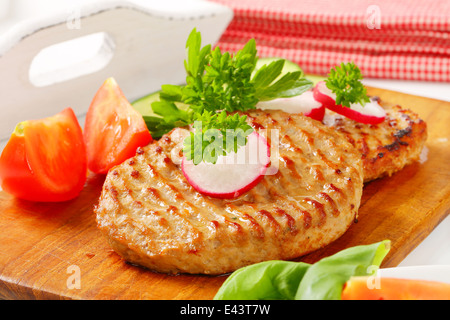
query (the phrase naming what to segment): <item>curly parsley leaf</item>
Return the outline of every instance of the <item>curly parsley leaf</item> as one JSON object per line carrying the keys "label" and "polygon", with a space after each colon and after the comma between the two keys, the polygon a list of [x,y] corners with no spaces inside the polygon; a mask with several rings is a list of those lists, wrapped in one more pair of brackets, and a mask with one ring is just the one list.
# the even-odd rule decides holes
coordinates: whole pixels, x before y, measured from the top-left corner
{"label": "curly parsley leaf", "polygon": [[[218,46],[206,56],[202,56],[205,48],[209,50],[209,45],[199,51],[197,50],[192,51],[188,49],[188,56],[185,64],[188,75],[186,79],[186,86],[182,88],[182,102],[189,104],[194,111],[201,113],[205,110],[212,111],[218,111],[225,110],[229,112],[236,111],[245,111],[253,108],[258,101],[255,97],[253,84],[250,83],[250,77],[255,66],[256,62],[256,47],[254,41],[250,40],[247,45],[234,56],[230,55],[228,52],[222,53]],[[189,48],[193,45],[197,45],[200,34],[195,32],[196,36],[191,38],[191,43],[187,44]],[[191,69],[190,65],[197,66]]]}
{"label": "curly parsley leaf", "polygon": [[196,165],[203,161],[215,164],[220,156],[232,152],[237,152],[238,148],[247,144],[247,136],[253,132],[253,128],[246,123],[246,116],[239,116],[239,114],[229,115],[224,111],[214,114],[209,111],[204,111],[204,113],[195,115],[195,121],[193,125],[194,131],[185,139],[183,151],[187,159],[192,161]]}
{"label": "curly parsley leaf", "polygon": [[353,103],[359,103],[364,106],[368,102],[370,101],[365,88],[361,81],[363,77],[359,68],[352,62],[348,63],[342,63],[341,66],[337,66],[329,71],[330,73],[325,81],[326,85],[332,92],[336,94],[336,104],[348,107]]}
{"label": "curly parsley leaf", "polygon": [[[292,72],[281,75],[285,60],[277,60],[255,72],[256,64],[258,60],[255,39],[249,40],[245,46],[233,55],[228,52],[222,52],[219,47],[212,49],[211,45],[201,46],[201,33],[193,29],[188,38],[186,44],[187,57],[184,63],[187,75],[185,86],[163,85],[160,94],[160,101],[152,103],[152,110],[162,118],[155,117],[147,120],[149,131],[163,134],[178,126],[191,124],[195,121],[200,121],[204,124],[201,130],[195,130],[185,141],[185,154],[190,160],[194,159],[194,152],[202,155],[205,162],[215,163],[218,156],[238,149],[241,145],[237,142],[232,144],[232,148],[226,146],[226,131],[249,129],[244,116],[240,117],[236,114],[232,116],[227,114],[238,111],[243,112],[254,109],[258,102],[299,95],[312,87],[313,83],[305,79],[303,72]],[[221,133],[222,143],[210,134],[208,129],[214,129]],[[188,110],[181,110],[176,106],[181,103],[188,106]],[[206,139],[196,144],[194,137]],[[245,138],[243,146],[247,143]]]}

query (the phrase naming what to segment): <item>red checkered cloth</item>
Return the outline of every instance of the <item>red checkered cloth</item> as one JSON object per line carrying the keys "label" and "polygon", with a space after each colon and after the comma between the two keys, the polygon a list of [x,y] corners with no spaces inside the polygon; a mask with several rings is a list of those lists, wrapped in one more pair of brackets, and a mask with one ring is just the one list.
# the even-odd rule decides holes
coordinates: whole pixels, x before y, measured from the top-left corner
{"label": "red checkered cloth", "polygon": [[298,63],[306,73],[322,75],[327,75],[331,68],[343,62],[353,61],[358,65],[366,78],[384,78],[410,80],[421,80],[450,82],[450,0],[335,0],[331,1],[321,0],[210,0],[231,7],[236,15],[217,45],[224,51],[237,52],[250,38],[255,38],[260,57],[281,57]]}

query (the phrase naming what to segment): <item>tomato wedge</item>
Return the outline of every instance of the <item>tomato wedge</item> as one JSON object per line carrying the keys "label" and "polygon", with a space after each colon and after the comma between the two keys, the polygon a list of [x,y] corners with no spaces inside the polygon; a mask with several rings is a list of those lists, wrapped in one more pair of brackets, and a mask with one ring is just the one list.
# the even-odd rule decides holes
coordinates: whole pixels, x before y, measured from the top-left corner
{"label": "tomato wedge", "polygon": [[352,277],[346,284],[342,293],[341,300],[450,300],[450,284],[431,281],[407,279],[387,278],[380,277],[378,285],[370,286],[371,280],[363,276],[361,277]]}
{"label": "tomato wedge", "polygon": [[84,143],[82,130],[72,109],[68,108],[57,115],[40,120],[25,121],[18,124],[9,141],[4,149],[0,158],[0,182],[3,190],[21,199],[40,202],[57,202],[70,200],[78,196],[86,181],[87,173],[86,149]]}
{"label": "tomato wedge", "polygon": [[114,78],[108,78],[97,92],[89,108],[86,118],[84,134],[87,150],[88,167],[92,172],[100,174],[105,174],[113,167],[123,162],[136,154],[136,149],[152,142],[152,137],[145,123],[141,114],[134,109],[125,97]]}

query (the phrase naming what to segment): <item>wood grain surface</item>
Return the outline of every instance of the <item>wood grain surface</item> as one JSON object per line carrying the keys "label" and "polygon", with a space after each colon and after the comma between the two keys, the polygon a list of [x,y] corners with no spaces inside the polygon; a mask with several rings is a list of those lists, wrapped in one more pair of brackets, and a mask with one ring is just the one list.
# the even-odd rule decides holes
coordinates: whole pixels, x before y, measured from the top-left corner
{"label": "wood grain surface", "polygon": [[[155,273],[122,261],[110,248],[96,227],[93,207],[99,197],[104,177],[91,175],[81,195],[73,201],[55,204],[35,203],[19,200],[5,193],[0,193],[0,299],[104,299],[203,300],[212,299],[226,277],[183,275],[173,276]],[[390,239],[392,243],[391,251],[383,262],[382,267],[394,267],[432,231],[450,212],[450,103],[379,89],[370,88],[369,93],[389,102],[399,104],[416,112],[427,122],[429,134],[422,161],[413,164],[391,177],[373,181],[365,186],[358,221],[338,240],[326,247],[297,260],[312,263],[348,247]]]}

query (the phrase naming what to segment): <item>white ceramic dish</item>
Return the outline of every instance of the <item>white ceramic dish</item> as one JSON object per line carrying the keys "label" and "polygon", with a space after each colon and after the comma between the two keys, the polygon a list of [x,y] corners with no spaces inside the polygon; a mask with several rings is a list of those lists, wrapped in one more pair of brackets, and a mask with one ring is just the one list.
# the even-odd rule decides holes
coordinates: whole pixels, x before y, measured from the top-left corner
{"label": "white ceramic dish", "polygon": [[424,265],[422,266],[410,266],[404,267],[386,268],[382,268],[378,270],[377,275],[381,277],[408,279],[425,280],[443,282],[450,284],[450,265]]}
{"label": "white ceramic dish", "polygon": [[1,72],[0,85],[2,97],[0,124],[0,146],[4,145],[17,123],[29,119],[38,119],[56,114],[67,107],[72,107],[78,117],[86,112],[94,95],[105,79],[111,76],[115,78],[129,100],[134,100],[159,89],[162,83],[182,83],[185,79],[184,61],[185,57],[185,42],[190,32],[194,27],[202,33],[204,43],[215,43],[231,21],[233,14],[231,9],[211,2],[195,0],[104,0],[71,2],[55,0],[45,0],[46,10],[40,10],[36,1],[28,0],[6,1],[0,9],[0,68]]}

